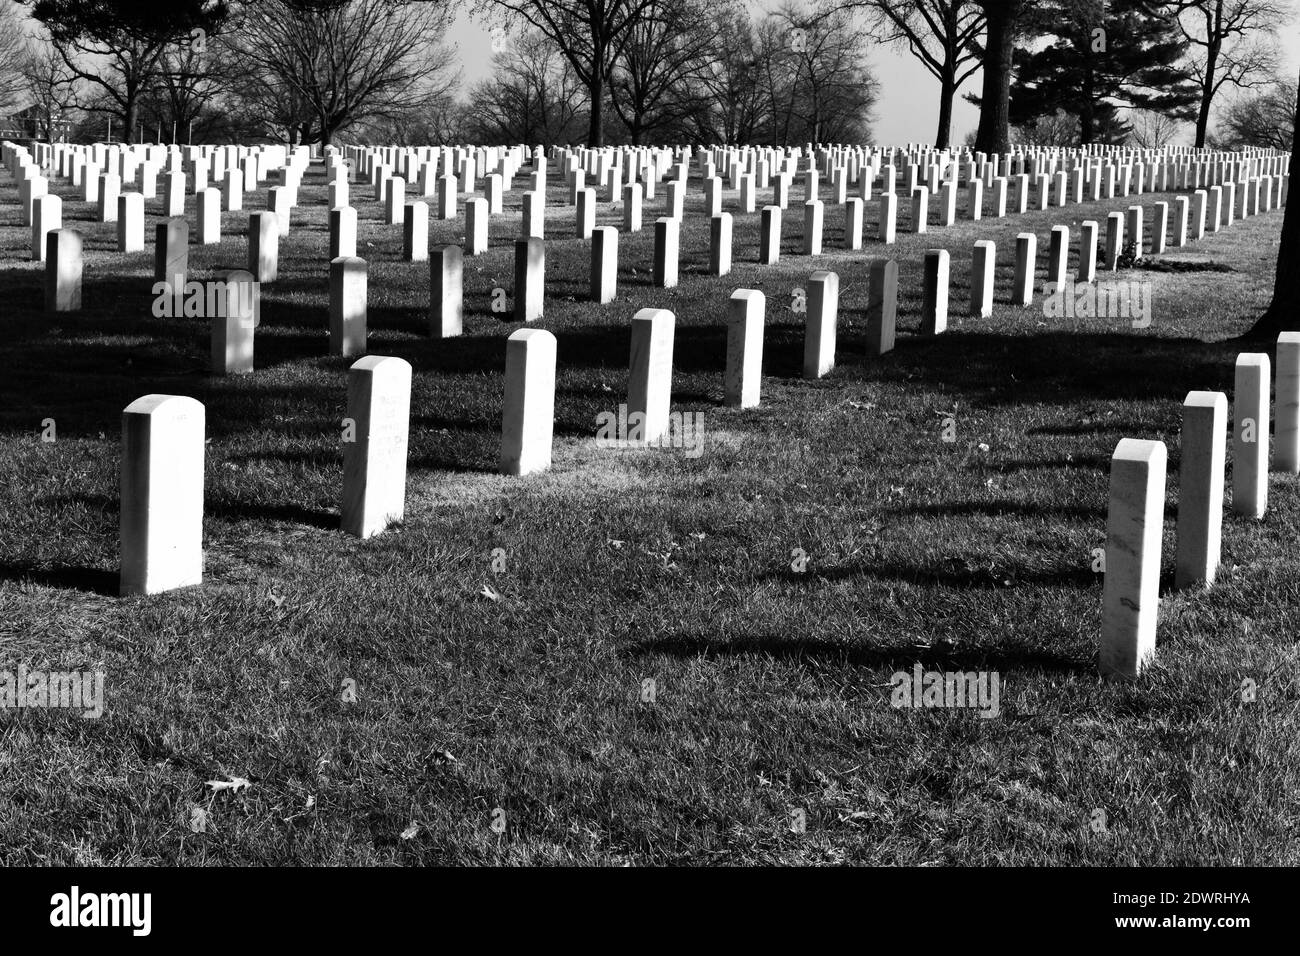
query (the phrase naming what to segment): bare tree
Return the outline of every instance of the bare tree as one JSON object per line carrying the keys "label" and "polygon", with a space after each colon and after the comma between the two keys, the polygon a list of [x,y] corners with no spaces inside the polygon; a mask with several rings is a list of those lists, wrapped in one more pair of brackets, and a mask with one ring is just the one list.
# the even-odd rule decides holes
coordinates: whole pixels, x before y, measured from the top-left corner
{"label": "bare tree", "polygon": [[1293,145],[1295,132],[1295,118],[1293,106],[1297,99],[1297,81],[1279,78],[1274,86],[1252,96],[1236,98],[1221,115],[1222,128],[1218,136],[1212,140],[1216,148],[1235,149],[1248,146],[1290,151]]}
{"label": "bare tree", "polygon": [[525,21],[548,38],[559,49],[587,90],[589,111],[587,146],[600,146],[604,144],[605,102],[615,66],[636,25],[641,23],[657,0],[477,0],[481,9],[493,5]]}
{"label": "bare tree", "polygon": [[0,115],[13,111],[26,92],[26,87],[22,62],[26,49],[25,41],[15,9],[5,2],[0,8]]}
{"label": "bare tree", "polygon": [[1279,25],[1290,17],[1290,12],[1284,0],[1160,0],[1159,6],[1177,22],[1184,36],[1198,52],[1187,64],[1187,75],[1200,86],[1201,96],[1196,125],[1195,147],[1205,146],[1211,110],[1215,98],[1223,87],[1252,88],[1274,76],[1278,65],[1275,42],[1275,33]]}
{"label": "bare tree", "polygon": [[579,134],[586,89],[568,61],[543,33],[531,30],[508,44],[493,57],[494,78],[477,84],[471,91],[465,110],[464,130],[469,139],[489,143],[569,143]]}
{"label": "bare tree", "polygon": [[87,101],[88,108],[119,117],[124,127],[123,138],[130,138],[137,122],[139,105],[157,79],[160,60],[168,46],[216,31],[229,15],[229,5],[219,0],[172,0],[157,7],[127,0],[34,0],[33,16],[47,27],[55,47],[67,67],[92,91]]}
{"label": "bare tree", "polygon": [[1078,118],[1060,109],[1051,114],[1036,117],[1033,122],[1017,126],[1011,128],[1012,142],[1023,145],[1049,147],[1072,147],[1078,144],[1080,136],[1080,124]]}
{"label": "bare tree", "polygon": [[642,19],[630,28],[628,38],[616,60],[611,86],[611,102],[618,117],[628,129],[633,144],[641,144],[648,133],[670,129],[696,110],[707,91],[699,81],[717,48],[719,19],[709,16],[702,0],[652,0]]}
{"label": "bare tree", "polygon": [[394,0],[354,0],[324,5],[302,3],[297,0],[259,0],[246,6],[240,29],[224,34],[219,42],[243,75],[238,84],[254,102],[279,103],[274,121],[285,128],[290,142],[329,142],[340,129],[362,121],[399,116],[451,84],[445,77],[446,59],[438,50],[450,9],[446,2],[401,3]]}
{"label": "bare tree", "polygon": [[23,52],[17,63],[24,76],[24,90],[26,99],[39,116],[41,129],[36,132],[52,144],[59,138],[60,130],[70,123],[73,112],[77,108],[79,100],[80,81],[56,50],[49,43],[31,43]]}
{"label": "bare tree", "polygon": [[835,0],[839,9],[858,10],[867,14],[873,25],[873,31],[882,41],[906,45],[909,52],[940,82],[939,118],[935,146],[942,149],[950,145],[954,98],[959,88],[979,69],[980,37],[985,28],[984,11],[972,0]]}
{"label": "bare tree", "polygon": [[1130,139],[1133,144],[1143,149],[1158,149],[1170,143],[1177,134],[1183,123],[1164,113],[1155,110],[1135,109],[1130,112]]}
{"label": "bare tree", "polygon": [[828,15],[813,15],[794,2],[788,2],[771,17],[777,37],[784,32],[787,43],[769,45],[773,58],[779,57],[792,80],[788,87],[783,131],[787,136],[797,129],[801,137],[814,143],[865,137],[870,109],[877,95],[875,82],[866,66],[867,37],[846,11],[836,11]]}
{"label": "bare tree", "polygon": [[692,115],[692,124],[698,138],[704,141],[732,143],[758,143],[763,118],[765,98],[761,77],[763,67],[755,29],[748,14],[735,8],[713,13],[715,42],[714,49],[696,79],[706,95]]}

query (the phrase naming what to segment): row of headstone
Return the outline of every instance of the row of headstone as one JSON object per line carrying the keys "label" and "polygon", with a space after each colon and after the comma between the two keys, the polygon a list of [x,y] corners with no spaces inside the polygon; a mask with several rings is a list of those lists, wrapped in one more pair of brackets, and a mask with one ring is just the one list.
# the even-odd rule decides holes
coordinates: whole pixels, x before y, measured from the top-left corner
{"label": "row of headstone", "polygon": [[[1167,456],[1164,442],[1126,438],[1118,442],[1111,464],[1099,670],[1104,674],[1130,678],[1138,676],[1154,654],[1159,598]],[[1176,525],[1175,588],[1211,587],[1220,562],[1224,500],[1228,399],[1222,392],[1192,391],[1183,404],[1179,490]],[[1261,519],[1266,512],[1270,461],[1270,361],[1267,353],[1242,353],[1236,360],[1233,405],[1232,510],[1246,519]],[[1272,451],[1272,470],[1288,475],[1300,474],[1300,333],[1284,332],[1277,340],[1276,398],[1277,418]]]}

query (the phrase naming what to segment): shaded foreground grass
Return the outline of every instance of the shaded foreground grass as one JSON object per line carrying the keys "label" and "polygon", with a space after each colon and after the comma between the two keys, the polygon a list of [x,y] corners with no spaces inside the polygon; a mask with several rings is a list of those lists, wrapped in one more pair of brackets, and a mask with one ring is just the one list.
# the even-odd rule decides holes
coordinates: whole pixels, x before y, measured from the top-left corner
{"label": "shaded foreground grass", "polygon": [[[1006,304],[1015,234],[1093,219],[1136,199],[971,223],[878,246],[870,203],[867,250],[798,256],[801,219],[792,205],[781,265],[757,267],[757,216],[737,217],[734,275],[706,277],[708,223],[692,182],[679,289],[649,287],[655,201],[642,234],[620,234],[619,300],[603,308],[585,302],[588,255],[558,186],[551,187],[545,319],[559,339],[555,469],[520,481],[495,475],[506,335],[516,327],[490,311],[492,289],[509,289],[520,192],[510,193],[487,255],[466,260],[467,334],[444,342],[424,337],[428,266],[400,262],[401,228],[381,225],[367,186],[353,185],[370,277],[370,352],[403,356],[415,366],[407,520],[388,535],[362,543],[337,532],[346,365],[326,355],[325,187],[314,166],[281,256],[281,280],[265,289],[253,377],[209,378],[205,323],[150,315],[151,254],[117,255],[112,232],[64,189],[67,217],[87,237],[86,312],[46,319],[11,179],[0,175],[0,668],[104,669],[108,712],[98,721],[52,710],[0,713],[0,859],[7,863],[851,863],[1164,864],[1296,863],[1296,651],[1298,499],[1295,479],[1272,476],[1270,510],[1261,523],[1226,518],[1223,575],[1213,591],[1163,595],[1157,664],[1136,684],[1102,683],[1094,673],[1102,579],[1090,567],[1104,541],[1108,458],[1120,437],[1163,438],[1171,453],[1165,569],[1171,572],[1181,399],[1189,389],[1231,389],[1235,343],[1266,303],[1281,216],[1263,216],[1118,277],[1153,282],[1154,323],[1138,331],[1121,319],[1053,320]],[[133,398],[156,391],[194,395],[208,407],[204,587],[148,599],[116,598],[119,414]],[[626,399],[630,315],[648,305],[677,313],[673,409],[705,413],[704,454],[595,449],[595,417]],[[740,286],[768,294],[763,407],[743,412],[721,407],[727,295]],[[920,662],[929,670],[996,670],[1002,678],[1001,714],[891,708],[889,675]],[[820,383],[798,379],[803,327],[792,294],[816,267],[841,274],[838,368]],[[901,261],[899,348],[881,360],[862,359],[867,258],[884,254]],[[918,338],[922,258],[929,246],[953,250],[953,328],[938,339]],[[972,241],[999,242],[998,306],[992,319],[964,319]],[[246,213],[230,213],[222,246],[190,248],[194,279],[244,267]],[[457,241],[462,222],[433,222],[434,243]],[[249,779],[247,790],[213,792],[207,780]],[[57,442],[39,441],[45,418],[56,420]],[[828,211],[827,247],[838,243],[838,219]],[[1257,700],[1241,700],[1244,677],[1258,682]],[[601,205],[601,224],[620,224],[619,210]],[[207,812],[207,832],[192,832],[195,808]],[[944,418],[954,418],[956,442],[941,441]],[[805,811],[807,832],[792,832],[792,811]]]}

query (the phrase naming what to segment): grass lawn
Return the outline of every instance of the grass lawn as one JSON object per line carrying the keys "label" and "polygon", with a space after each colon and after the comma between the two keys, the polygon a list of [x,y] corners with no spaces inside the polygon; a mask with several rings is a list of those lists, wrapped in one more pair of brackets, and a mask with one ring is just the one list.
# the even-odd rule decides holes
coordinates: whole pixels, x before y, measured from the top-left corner
{"label": "grass lawn", "polygon": [[[1172,591],[1180,403],[1190,389],[1231,390],[1237,342],[1269,300],[1282,213],[1262,215],[1114,276],[1152,282],[1153,320],[1045,318],[1040,302],[1050,227],[1070,225],[1074,265],[1079,223],[1152,196],[969,222],[881,246],[870,201],[863,252],[840,250],[841,219],[827,191],[826,254],[802,257],[802,186],[786,215],[781,263],[757,266],[758,215],[736,215],[733,274],[707,277],[709,231],[698,181],[690,183],[678,289],[652,288],[653,229],[665,192],[647,204],[643,232],[619,235],[619,299],[604,307],[587,302],[590,243],[577,239],[558,168],[551,165],[544,326],[559,338],[554,469],[522,480],[496,475],[506,336],[518,326],[490,309],[494,287],[510,292],[521,188],[491,224],[491,251],[465,261],[465,335],[444,341],[427,337],[428,264],[401,262],[401,227],[386,226],[368,185],[353,183],[361,254],[369,263],[369,353],[404,357],[415,366],[406,521],[366,542],[338,532],[347,360],[327,356],[327,195],[319,163],[303,185],[276,283],[264,287],[254,375],[212,378],[206,322],[152,317],[152,233],[162,202],[147,201],[146,252],[118,255],[114,231],[61,182],[66,222],[86,239],[84,312],[47,318],[12,177],[0,172],[0,669],[105,670],[106,714],[96,721],[53,709],[0,712],[0,862],[7,864],[1114,864],[1297,864],[1297,616],[1300,612],[1300,487],[1276,474],[1262,522],[1225,515],[1223,571],[1211,591]],[[150,598],[117,598],[120,412],[151,392],[191,395],[207,406],[204,586]],[[1103,682],[1095,673],[1102,587],[1092,551],[1104,545],[1109,457],[1121,437],[1163,439],[1170,449],[1163,592],[1155,665],[1136,683]],[[631,315],[649,306],[676,313],[673,410],[704,413],[704,453],[595,448],[596,416],[626,401]],[[728,295],[743,287],[768,296],[762,407],[742,412],[721,406]],[[891,707],[891,673],[924,669],[998,672],[1001,713]],[[800,380],[804,316],[793,309],[813,269],[841,276],[837,367],[823,381]],[[884,358],[864,359],[868,260],[881,255],[900,261],[899,345]],[[952,320],[942,337],[919,336],[923,251],[943,247],[952,253]],[[192,280],[246,267],[246,212],[225,214],[223,244],[190,249]],[[998,242],[997,305],[991,319],[966,318],[973,241]],[[1016,233],[1039,235],[1035,306],[1009,306]],[[431,243],[459,242],[464,221],[432,221]],[[622,225],[621,208],[601,204],[597,224]],[[236,791],[206,785],[234,777],[252,784]],[[42,420],[53,418],[58,440],[42,442]],[[1258,683],[1257,700],[1242,701],[1245,677]]]}

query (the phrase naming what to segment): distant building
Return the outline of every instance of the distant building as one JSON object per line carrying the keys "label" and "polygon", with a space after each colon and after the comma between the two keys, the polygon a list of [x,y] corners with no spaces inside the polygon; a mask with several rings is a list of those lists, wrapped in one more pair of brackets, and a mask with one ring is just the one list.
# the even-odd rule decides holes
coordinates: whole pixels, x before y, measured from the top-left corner
{"label": "distant building", "polygon": [[23,109],[0,118],[0,138],[14,140],[29,140],[50,141],[50,126],[54,127],[53,142],[67,142],[72,126],[71,120],[58,118],[51,120],[45,110],[36,103]]}

